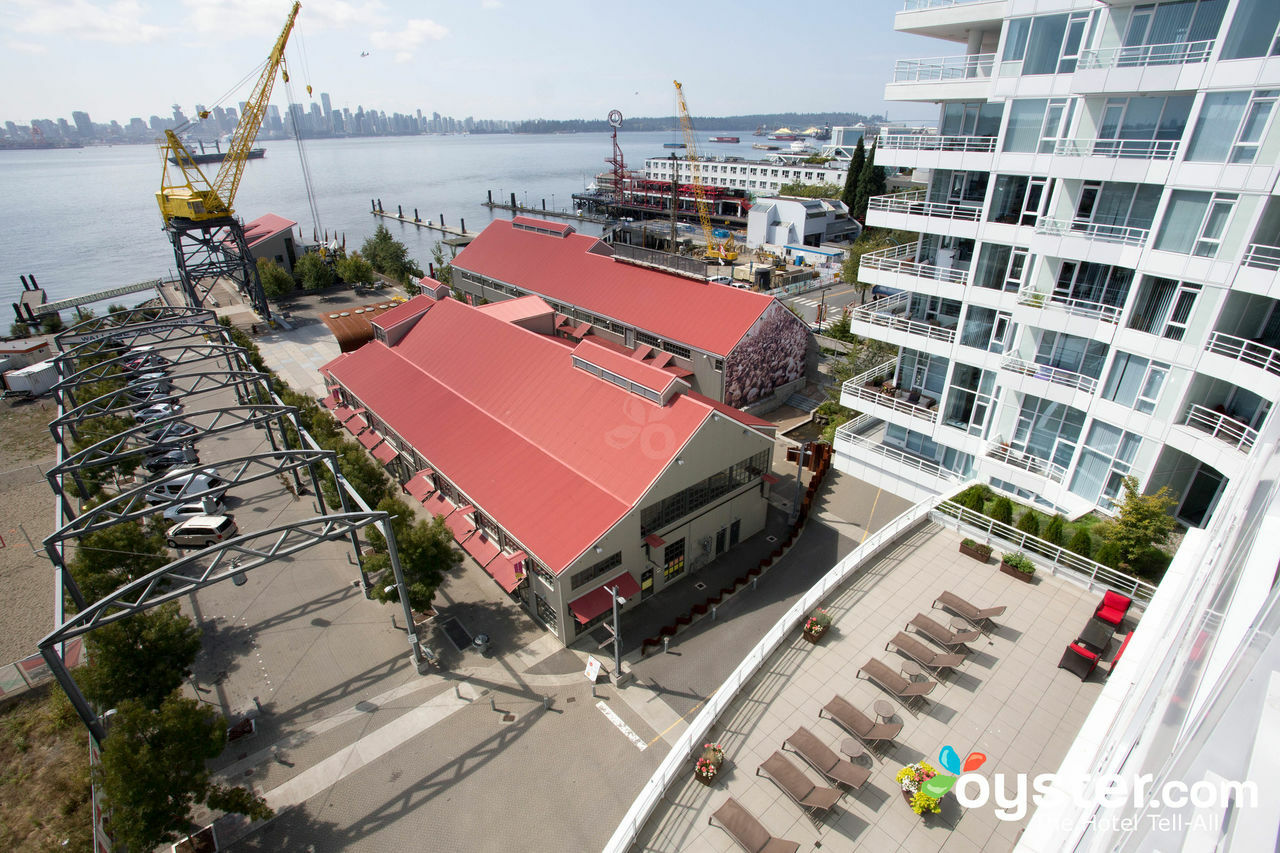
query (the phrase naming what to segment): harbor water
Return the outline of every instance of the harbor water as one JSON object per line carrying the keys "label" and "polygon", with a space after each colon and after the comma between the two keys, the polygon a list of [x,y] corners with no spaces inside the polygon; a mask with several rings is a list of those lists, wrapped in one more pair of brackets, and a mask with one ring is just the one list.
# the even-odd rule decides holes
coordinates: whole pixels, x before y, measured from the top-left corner
{"label": "harbor water", "polygon": [[[425,269],[439,233],[370,215],[370,200],[379,198],[388,213],[402,205],[405,216],[439,221],[441,213],[452,228],[465,218],[468,231],[480,231],[493,217],[510,218],[510,213],[491,212],[482,205],[491,190],[495,201],[509,201],[513,191],[519,205],[572,210],[572,197],[606,169],[612,146],[609,133],[588,134],[427,136],[307,140],[304,147],[323,233],[345,234],[348,250],[357,249],[382,221]],[[0,152],[0,292],[6,306],[19,298],[21,274],[33,274],[53,301],[174,273],[172,246],[163,232],[155,197],[161,179],[161,159],[157,147],[135,145],[73,149]],[[244,222],[272,212],[298,222],[305,237],[311,238],[312,224],[297,144],[292,141],[266,141],[266,158],[248,161],[234,206]],[[627,133],[624,126],[618,137],[629,167],[642,168],[645,157],[670,155],[662,146],[680,137],[672,132]],[[750,146],[707,145],[705,153],[751,157]],[[579,231],[598,234],[598,227],[581,222]]]}

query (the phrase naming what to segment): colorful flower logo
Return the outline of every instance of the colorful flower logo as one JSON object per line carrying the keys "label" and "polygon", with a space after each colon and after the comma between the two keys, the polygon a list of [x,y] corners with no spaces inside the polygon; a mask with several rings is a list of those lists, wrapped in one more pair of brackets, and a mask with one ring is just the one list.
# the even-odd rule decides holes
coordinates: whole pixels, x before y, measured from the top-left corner
{"label": "colorful flower logo", "polygon": [[987,756],[979,752],[970,752],[962,762],[955,748],[947,744],[939,751],[939,764],[953,775],[937,774],[923,783],[921,791],[931,797],[940,798],[950,791],[960,774],[976,770],[985,763]]}

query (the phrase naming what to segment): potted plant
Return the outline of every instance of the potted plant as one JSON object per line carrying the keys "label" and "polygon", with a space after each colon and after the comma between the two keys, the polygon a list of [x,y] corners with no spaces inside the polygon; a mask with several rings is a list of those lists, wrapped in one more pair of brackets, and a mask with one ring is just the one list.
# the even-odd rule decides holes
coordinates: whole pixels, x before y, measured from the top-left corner
{"label": "potted plant", "polygon": [[885,381],[881,387],[881,391],[886,395],[891,396],[895,394],[897,389],[895,385],[892,381]]}
{"label": "potted plant", "polygon": [[695,763],[695,778],[703,784],[709,786],[718,774],[724,761],[724,748],[718,743],[709,743],[704,745],[702,753]]}
{"label": "potted plant", "polygon": [[1036,570],[1034,563],[1022,553],[1018,552],[1003,553],[1000,568],[1001,572],[1021,581],[1027,583],[1031,582]]}
{"label": "potted plant", "polygon": [[991,557],[992,549],[990,545],[980,543],[970,538],[964,538],[960,544],[959,551],[967,556],[984,563]]}
{"label": "potted plant", "polygon": [[937,770],[924,761],[905,765],[895,777],[899,785],[904,799],[915,813],[922,816],[928,813],[941,813],[940,798],[930,796],[921,790],[925,782],[938,774]]}
{"label": "potted plant", "polygon": [[807,641],[816,644],[827,631],[831,623],[831,617],[825,609],[816,609],[804,622],[802,634]]}

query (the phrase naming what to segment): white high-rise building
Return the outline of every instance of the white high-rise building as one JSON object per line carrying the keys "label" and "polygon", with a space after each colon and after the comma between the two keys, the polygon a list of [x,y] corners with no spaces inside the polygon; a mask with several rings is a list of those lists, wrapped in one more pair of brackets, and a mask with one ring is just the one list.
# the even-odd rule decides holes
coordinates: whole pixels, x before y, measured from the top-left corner
{"label": "white high-rise building", "polygon": [[852,331],[900,346],[899,358],[844,385],[842,404],[865,414],[838,431],[836,467],[909,496],[949,491],[973,476],[1004,493],[1072,517],[1096,508],[1106,513],[1130,473],[1148,493],[1167,485],[1177,500],[1176,516],[1192,528],[1206,525],[1228,486],[1244,474],[1259,433],[1280,396],[1280,169],[1280,123],[1275,106],[1280,90],[1280,3],[1275,0],[1183,0],[1151,4],[1104,0],[908,0],[895,29],[964,45],[964,54],[898,61],[885,98],[938,104],[938,134],[881,134],[876,164],[928,171],[928,189],[872,198],[867,225],[918,232],[920,239],[863,257],[859,275],[879,298],[852,311]]}

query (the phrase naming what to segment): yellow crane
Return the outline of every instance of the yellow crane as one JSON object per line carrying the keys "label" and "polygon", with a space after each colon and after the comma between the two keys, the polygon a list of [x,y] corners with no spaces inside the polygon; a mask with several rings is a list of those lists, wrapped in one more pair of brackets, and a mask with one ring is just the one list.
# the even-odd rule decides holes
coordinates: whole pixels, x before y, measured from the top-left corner
{"label": "yellow crane", "polygon": [[190,304],[200,306],[215,281],[222,276],[248,296],[254,309],[267,321],[272,316],[240,223],[235,217],[232,205],[252,146],[260,130],[278,71],[287,84],[284,50],[302,4],[295,2],[255,85],[244,104],[243,111],[224,158],[213,181],[208,180],[180,138],[171,130],[166,130],[161,152],[163,166],[161,189],[155,194],[166,230],[174,246],[179,278]]}
{"label": "yellow crane", "polygon": [[706,256],[722,262],[731,262],[737,259],[737,251],[731,236],[722,244],[717,243],[712,230],[704,186],[700,174],[700,162],[691,120],[683,92],[682,84],[678,81],[673,81],[677,97],[679,117],[685,141],[686,155],[690,165],[696,207],[706,244]]}

